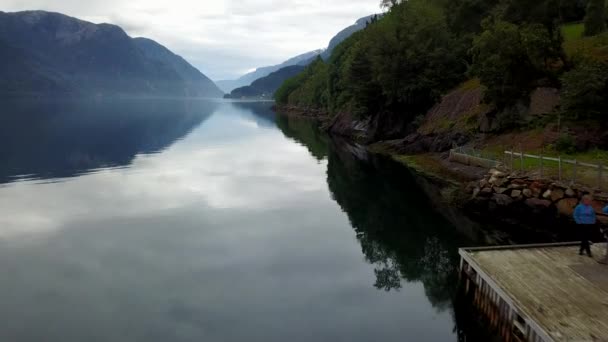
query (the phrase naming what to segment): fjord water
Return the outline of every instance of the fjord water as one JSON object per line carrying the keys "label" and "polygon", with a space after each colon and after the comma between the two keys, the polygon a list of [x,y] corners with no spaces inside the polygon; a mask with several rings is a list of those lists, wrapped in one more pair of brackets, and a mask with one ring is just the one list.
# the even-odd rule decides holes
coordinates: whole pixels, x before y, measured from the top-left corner
{"label": "fjord water", "polygon": [[0,119],[0,291],[0,341],[155,341],[457,341],[459,332],[453,301],[456,285],[457,247],[468,242],[437,211],[406,169],[386,159],[370,156],[348,145],[323,135],[309,122],[274,116],[269,103],[232,103],[174,100],[100,100],[92,101],[5,101]]}

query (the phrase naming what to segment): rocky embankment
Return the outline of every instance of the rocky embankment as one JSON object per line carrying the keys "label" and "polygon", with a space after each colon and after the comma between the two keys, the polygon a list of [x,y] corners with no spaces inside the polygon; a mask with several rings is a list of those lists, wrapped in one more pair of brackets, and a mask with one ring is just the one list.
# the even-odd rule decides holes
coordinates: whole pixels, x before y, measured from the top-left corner
{"label": "rocky embankment", "polygon": [[562,237],[574,237],[570,226],[574,209],[583,195],[588,194],[594,197],[593,205],[598,215],[598,219],[603,223],[608,223],[608,218],[602,214],[602,210],[608,199],[608,194],[594,189],[542,179],[533,178],[528,176],[515,173],[511,174],[497,170],[492,170],[480,180],[469,183],[466,190],[470,197],[465,206],[469,211],[487,217],[492,217],[498,220],[514,224],[527,225],[536,230],[548,231]]}

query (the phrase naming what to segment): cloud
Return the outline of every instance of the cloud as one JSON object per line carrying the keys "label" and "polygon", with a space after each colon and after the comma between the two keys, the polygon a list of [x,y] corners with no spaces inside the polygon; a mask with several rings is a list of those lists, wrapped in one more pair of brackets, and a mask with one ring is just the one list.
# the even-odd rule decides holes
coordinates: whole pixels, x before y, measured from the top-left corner
{"label": "cloud", "polygon": [[379,0],[337,0],[333,1],[317,0],[220,0],[216,1],[176,0],[169,2],[158,0],[88,0],[1,0],[3,11],[12,11],[40,9],[59,12],[97,23],[106,22],[119,25],[132,36],[143,36],[156,40],[181,55],[214,80],[236,78],[245,71],[262,66],[276,64],[301,53],[325,47],[333,35],[359,18],[379,11]]}

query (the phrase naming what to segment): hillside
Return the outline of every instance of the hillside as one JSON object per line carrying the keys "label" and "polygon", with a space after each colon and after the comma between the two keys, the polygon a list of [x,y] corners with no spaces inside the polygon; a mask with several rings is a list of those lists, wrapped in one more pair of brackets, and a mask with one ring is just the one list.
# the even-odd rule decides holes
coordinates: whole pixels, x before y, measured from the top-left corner
{"label": "hillside", "polygon": [[256,80],[251,85],[235,89],[231,93],[224,96],[226,98],[238,99],[245,98],[266,98],[271,99],[278,88],[282,85],[284,81],[298,74],[306,68],[304,66],[296,65],[285,67],[266,76]]}
{"label": "hillside", "polygon": [[40,11],[28,11],[11,13],[0,12],[0,70],[3,76],[0,80],[0,92],[7,93],[65,94],[193,96],[219,97],[223,94],[214,83],[180,57],[174,54],[156,42],[142,38],[132,39],[118,26],[107,24],[95,24],[56,13]]}
{"label": "hillside", "polygon": [[252,72],[246,74],[235,80],[220,80],[215,83],[225,92],[230,94],[234,89],[247,86],[256,80],[266,76],[285,67],[296,65],[307,65],[312,60],[321,54],[324,50],[314,50],[291,58],[277,65],[261,67]]}
{"label": "hillside", "polygon": [[602,116],[608,109],[608,35],[603,2],[566,0],[556,6],[549,0],[534,3],[515,0],[498,1],[442,0],[411,0],[394,5],[386,14],[352,35],[337,46],[329,59],[312,63],[303,72],[288,80],[277,90],[275,97],[279,109],[318,117],[332,133],[348,136],[366,143],[395,140],[394,147],[405,153],[444,152],[456,144],[500,151],[500,146],[521,144],[523,136],[530,148],[582,152],[593,149],[608,147],[608,126]]}

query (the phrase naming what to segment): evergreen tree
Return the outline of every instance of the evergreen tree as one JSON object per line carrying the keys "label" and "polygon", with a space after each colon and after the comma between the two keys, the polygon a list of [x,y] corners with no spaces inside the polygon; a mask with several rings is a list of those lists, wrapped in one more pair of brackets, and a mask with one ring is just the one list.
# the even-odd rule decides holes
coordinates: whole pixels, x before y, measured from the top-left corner
{"label": "evergreen tree", "polygon": [[587,9],[586,15],[584,21],[585,28],[584,32],[585,36],[591,36],[599,34],[606,30],[606,13],[605,0],[590,0],[588,4]]}

